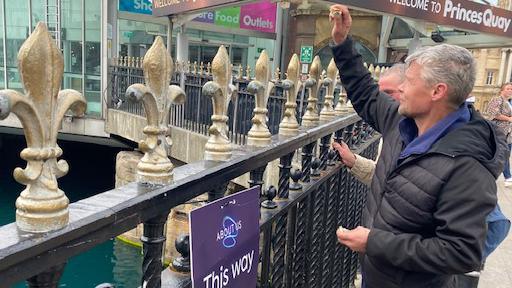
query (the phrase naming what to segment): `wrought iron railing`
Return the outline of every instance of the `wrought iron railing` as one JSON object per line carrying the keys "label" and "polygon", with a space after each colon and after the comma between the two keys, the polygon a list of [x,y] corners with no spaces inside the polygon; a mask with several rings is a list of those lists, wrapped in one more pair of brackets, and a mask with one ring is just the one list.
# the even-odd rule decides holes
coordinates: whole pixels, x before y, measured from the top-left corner
{"label": "wrought iron railing", "polygon": [[[70,109],[77,114],[84,114],[86,101],[78,91],[59,89],[63,58],[43,23],[39,23],[36,29],[22,47],[18,60],[27,95],[11,90],[0,90],[1,118],[12,112],[22,118],[28,147],[19,154],[28,163],[25,169],[15,168],[14,179],[27,186],[16,201],[16,222],[0,227],[0,286],[8,286],[25,279],[30,287],[56,287],[68,259],[142,224],[145,228],[141,240],[143,246],[142,287],[162,287],[162,280],[166,287],[190,287],[189,247],[186,237],[180,237],[176,247],[181,256],[171,267],[163,270],[162,251],[166,241],[165,224],[172,209],[206,193],[209,202],[224,197],[228,182],[250,172],[249,186],[265,187],[261,195],[260,222],[261,242],[258,275],[258,287],[350,287],[357,271],[357,255],[337,242],[335,232],[338,226],[353,228],[360,224],[367,188],[350,175],[330,148],[332,141],[345,143],[365,157],[374,158],[376,154],[378,135],[355,114],[332,102],[337,69],[332,60],[325,78],[320,77],[320,61],[317,56],[312,65],[309,80],[303,83],[311,92],[303,127],[295,122],[295,88],[299,87],[298,72],[299,63],[297,55],[293,56],[287,71],[287,79],[273,83],[287,93],[286,112],[281,123],[281,134],[272,136],[269,131],[279,124],[266,125],[267,109],[277,116],[283,111],[282,104],[264,105],[269,92],[269,59],[265,51],[259,56],[255,81],[238,80],[239,101],[231,111],[233,120],[230,124],[244,143],[246,134],[249,145],[233,146],[228,139],[228,101],[231,91],[227,50],[222,45],[215,57],[212,72],[215,80],[206,82],[210,76],[191,76],[184,72],[174,76],[170,57],[161,37],[157,37],[144,61],[146,85],[140,84],[141,72],[134,69],[113,71],[113,87],[120,89],[131,83],[126,91],[114,91],[119,98],[126,93],[131,101],[143,101],[143,108],[120,101],[112,101],[116,106],[147,117],[147,126],[142,130],[146,137],[138,143],[144,155],[137,165],[137,181],[70,204],[63,191],[59,189],[57,179],[65,175],[70,167],[61,157],[63,151],[57,144],[57,131],[65,112]],[[170,103],[185,103],[187,89],[191,109],[184,105],[181,118],[183,127],[194,129],[200,123],[202,107],[209,107],[201,98],[207,95],[213,102],[212,123],[204,160],[173,168],[164,146],[168,136],[167,109],[160,109]],[[280,160],[278,186],[274,188],[263,182],[263,175],[268,163]],[[330,87],[322,112],[316,111],[314,104],[322,85]],[[183,89],[175,85],[167,86],[169,82],[181,83],[194,82]],[[300,170],[291,171],[294,155]],[[242,126],[251,117],[252,128]],[[279,89],[275,88],[271,94],[280,98]],[[249,96],[247,91],[255,93],[256,102]],[[42,78],[41,71],[53,77]],[[115,78],[115,73],[122,73],[122,77]],[[210,112],[206,109],[204,122]]]}
{"label": "wrought iron railing", "polygon": [[[243,146],[229,162],[202,161],[175,168],[173,184],[161,187],[146,186],[134,183],[70,204],[70,223],[63,229],[43,234],[22,233],[14,223],[0,227],[0,277],[3,285],[8,286],[21,280],[28,279],[30,287],[48,287],[55,286],[68,259],[143,223],[145,227],[143,241],[144,252],[143,279],[144,287],[160,287],[163,226],[171,209],[207,192],[211,199],[221,196],[228,181],[250,171],[252,185],[263,185],[263,172],[268,162],[280,158],[279,184],[276,191],[266,189],[261,198],[277,202],[277,209],[261,208],[260,226],[263,242],[260,252],[261,269],[258,273],[259,287],[348,287],[355,277],[357,266],[357,255],[337,243],[335,231],[339,224],[352,229],[359,224],[367,188],[352,177],[329,149],[332,135],[337,142],[343,140],[364,156],[372,158],[376,155],[378,136],[353,113],[310,129],[302,129],[298,135],[293,137],[273,136],[272,145],[259,149]],[[180,284],[165,287],[187,287],[190,283],[189,274],[178,273],[171,267],[163,271],[165,285]],[[292,157],[300,149],[302,167],[300,173],[290,173]],[[300,190],[289,190],[290,176],[303,186]]]}
{"label": "wrought iron railing", "polygon": [[[195,72],[184,68],[181,64],[171,78],[171,84],[182,86],[187,96],[186,104],[176,105],[171,105],[171,110],[169,116],[169,125],[186,129],[207,136],[208,130],[212,123],[211,118],[213,111],[211,100],[203,95],[201,90],[205,83],[212,80],[212,76],[205,71]],[[233,77],[233,83],[236,88],[236,97],[232,98],[228,110],[229,136],[232,142],[239,145],[246,144],[247,134],[252,125],[252,118],[255,105],[254,96],[247,91],[247,86],[251,80],[250,77]],[[124,111],[141,116],[145,116],[142,104],[128,101],[125,94],[127,88],[132,84],[145,82],[142,68],[134,65],[124,65],[128,63],[115,63],[118,65],[111,65],[109,71],[111,82],[108,104],[108,108]],[[278,78],[273,80],[275,84],[267,103],[268,115],[268,127],[273,136],[278,134],[280,122],[283,116],[286,99],[283,92],[282,80]],[[298,89],[296,114],[299,124],[306,110],[308,94],[308,89],[303,89],[302,84]],[[319,112],[322,108],[326,90],[321,88],[317,106]],[[335,91],[336,102],[341,90],[341,86],[337,85]]]}

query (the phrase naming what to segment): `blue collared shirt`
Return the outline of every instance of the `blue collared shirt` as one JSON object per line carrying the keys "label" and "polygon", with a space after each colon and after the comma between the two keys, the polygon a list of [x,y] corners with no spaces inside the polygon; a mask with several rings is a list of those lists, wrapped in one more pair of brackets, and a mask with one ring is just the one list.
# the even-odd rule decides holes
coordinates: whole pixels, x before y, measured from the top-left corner
{"label": "blue collared shirt", "polygon": [[418,129],[414,120],[410,118],[406,118],[400,121],[399,126],[399,130],[402,140],[406,146],[404,150],[400,154],[399,161],[401,161],[412,155],[417,155],[426,153],[431,148],[434,143],[451,131],[463,124],[469,122],[470,118],[470,110],[465,102],[459,109],[449,114],[429,129],[422,135],[418,137]]}

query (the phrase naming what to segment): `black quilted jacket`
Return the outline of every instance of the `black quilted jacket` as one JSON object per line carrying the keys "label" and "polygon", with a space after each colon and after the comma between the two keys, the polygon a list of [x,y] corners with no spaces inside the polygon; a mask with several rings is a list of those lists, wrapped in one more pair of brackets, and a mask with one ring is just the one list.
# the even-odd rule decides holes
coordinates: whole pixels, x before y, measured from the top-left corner
{"label": "black quilted jacket", "polygon": [[383,135],[383,148],[372,183],[372,188],[367,197],[367,204],[363,214],[364,226],[371,229],[366,254],[360,256],[366,288],[408,287],[430,287],[434,288],[456,287],[454,275],[478,269],[481,264],[482,250],[486,232],[486,217],[496,204],[496,185],[495,180],[502,171],[506,153],[504,137],[497,134],[490,124],[471,108],[471,118],[469,122],[451,131],[435,143],[426,154],[410,156],[397,165],[397,160],[404,146],[399,134],[398,123],[403,117],[398,114],[398,103],[385,94],[381,93],[363,64],[360,56],[353,47],[353,40],[349,37],[345,42],[332,48],[335,59],[343,84],[352,103],[359,115]]}

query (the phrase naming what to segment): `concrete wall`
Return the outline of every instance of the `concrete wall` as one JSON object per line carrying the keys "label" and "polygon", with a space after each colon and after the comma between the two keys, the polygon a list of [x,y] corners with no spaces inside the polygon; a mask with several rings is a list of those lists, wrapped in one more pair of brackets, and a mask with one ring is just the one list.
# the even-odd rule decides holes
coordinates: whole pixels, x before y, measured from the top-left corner
{"label": "concrete wall", "polygon": [[[69,134],[73,134],[89,136],[100,137],[108,138],[110,136],[105,131],[105,122],[103,119],[70,117],[69,119],[65,117],[61,124],[61,128],[60,132]],[[0,126],[16,128],[22,128],[21,123],[18,118],[15,114],[11,114],[5,119],[0,121]]]}
{"label": "concrete wall", "polygon": [[[173,158],[186,163],[191,163],[204,159],[204,147],[209,137],[183,129],[175,127],[171,127],[172,146],[170,156]],[[147,123],[145,118],[131,113],[110,109],[107,112],[107,121],[105,127],[106,133],[114,134],[138,143],[140,141],[146,138],[142,131],[147,124]]]}

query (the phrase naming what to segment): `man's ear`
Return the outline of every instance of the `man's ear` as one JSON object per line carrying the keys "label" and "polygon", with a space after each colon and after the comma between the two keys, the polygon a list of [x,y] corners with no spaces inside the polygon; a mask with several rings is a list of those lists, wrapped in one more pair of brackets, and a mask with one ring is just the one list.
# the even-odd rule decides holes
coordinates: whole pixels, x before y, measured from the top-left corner
{"label": "man's ear", "polygon": [[443,101],[443,99],[447,99],[448,95],[448,87],[446,83],[439,83],[435,85],[432,92],[432,101],[434,102]]}

